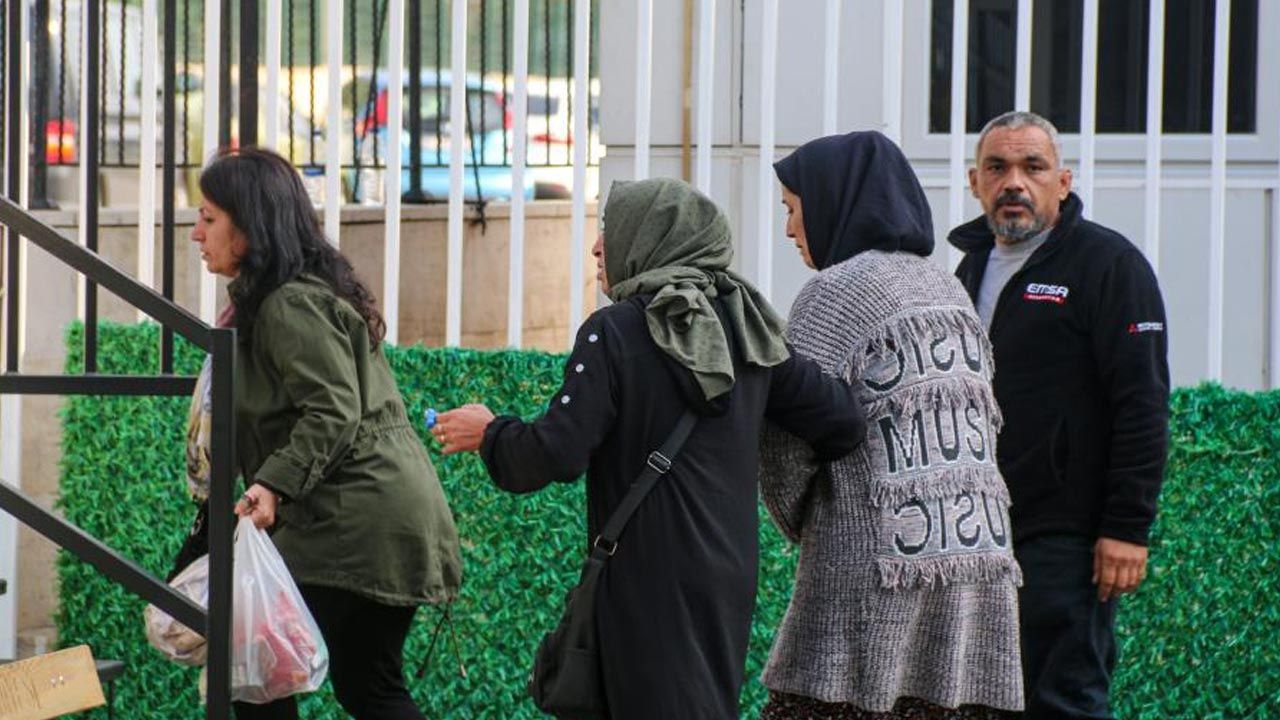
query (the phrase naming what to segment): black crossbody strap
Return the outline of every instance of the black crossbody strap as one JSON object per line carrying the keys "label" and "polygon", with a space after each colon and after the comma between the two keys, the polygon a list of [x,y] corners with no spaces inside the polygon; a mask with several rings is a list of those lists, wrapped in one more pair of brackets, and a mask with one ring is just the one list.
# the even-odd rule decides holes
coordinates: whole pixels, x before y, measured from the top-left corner
{"label": "black crossbody strap", "polygon": [[593,542],[590,556],[601,560],[613,555],[616,550],[618,539],[631,517],[660,478],[669,471],[679,452],[697,421],[697,416],[692,410],[686,410],[671,433],[657,451],[651,452],[646,462],[646,466],[619,505],[611,515],[600,533]]}

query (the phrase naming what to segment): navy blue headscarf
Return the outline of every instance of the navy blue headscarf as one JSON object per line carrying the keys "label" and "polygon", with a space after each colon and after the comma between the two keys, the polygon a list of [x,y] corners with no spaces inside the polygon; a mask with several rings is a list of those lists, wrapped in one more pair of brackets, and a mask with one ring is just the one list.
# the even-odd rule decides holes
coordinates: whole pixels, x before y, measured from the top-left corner
{"label": "navy blue headscarf", "polygon": [[808,142],[773,166],[782,184],[801,198],[804,228],[811,258],[820,270],[839,263],[867,250],[904,251],[926,256],[932,253],[934,245],[931,211],[920,183],[899,147],[879,132],[867,131],[824,137]]}

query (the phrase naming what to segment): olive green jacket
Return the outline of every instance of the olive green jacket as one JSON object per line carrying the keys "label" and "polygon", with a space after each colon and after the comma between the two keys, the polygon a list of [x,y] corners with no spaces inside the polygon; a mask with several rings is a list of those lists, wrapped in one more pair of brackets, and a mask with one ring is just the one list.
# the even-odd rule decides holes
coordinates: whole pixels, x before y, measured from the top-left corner
{"label": "olive green jacket", "polygon": [[236,389],[237,451],[244,477],[267,486],[281,496],[273,538],[296,582],[345,589],[384,604],[405,606],[454,600],[461,582],[461,563],[455,523],[433,466],[409,422],[404,405],[380,345],[372,347],[363,317],[319,280],[305,276],[275,290],[263,301],[248,339],[238,343]]}

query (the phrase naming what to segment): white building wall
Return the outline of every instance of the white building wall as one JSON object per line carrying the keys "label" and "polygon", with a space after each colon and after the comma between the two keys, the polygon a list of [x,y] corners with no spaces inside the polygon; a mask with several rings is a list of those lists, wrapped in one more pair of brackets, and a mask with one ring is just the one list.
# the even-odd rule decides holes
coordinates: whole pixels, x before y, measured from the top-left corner
{"label": "white building wall", "polygon": [[[1267,367],[1274,342],[1271,308],[1275,306],[1269,269],[1280,246],[1274,196],[1280,183],[1280,41],[1280,0],[1260,0],[1259,17],[1257,134],[1229,136],[1228,169],[1223,383],[1246,390],[1280,386],[1280,370]],[[1193,384],[1208,377],[1208,268],[1210,239],[1209,136],[1165,136],[1159,272],[1170,318],[1171,370],[1176,385]],[[759,116],[760,0],[718,0],[716,21],[715,130],[712,195],[728,212],[737,237],[739,269],[755,278]],[[776,135],[777,158],[822,132],[825,0],[787,0],[779,6]],[[902,113],[903,147],[915,166],[932,204],[939,245],[935,258],[945,264],[949,184],[966,180],[949,176],[947,135],[927,133],[930,0],[904,0]],[[611,180],[632,178],[634,157],[636,41],[634,5],[628,0],[603,0],[601,7],[601,133],[608,150],[601,164],[602,196]],[[841,131],[883,129],[884,36],[882,0],[846,0],[841,16],[838,120]],[[654,23],[651,175],[681,176],[685,0],[654,0]],[[1095,205],[1085,213],[1143,246],[1145,140],[1143,135],[1102,135],[1098,136]],[[810,273],[782,233],[784,216],[775,184],[772,283],[774,304],[785,312]],[[1065,162],[1074,167],[1081,153],[1077,136],[1064,136]],[[698,45],[696,12],[690,60],[696,63]],[[981,208],[966,196],[966,216],[976,216]],[[690,135],[696,127],[698,108],[694,107]],[[968,137],[966,144],[970,158],[975,137]]]}

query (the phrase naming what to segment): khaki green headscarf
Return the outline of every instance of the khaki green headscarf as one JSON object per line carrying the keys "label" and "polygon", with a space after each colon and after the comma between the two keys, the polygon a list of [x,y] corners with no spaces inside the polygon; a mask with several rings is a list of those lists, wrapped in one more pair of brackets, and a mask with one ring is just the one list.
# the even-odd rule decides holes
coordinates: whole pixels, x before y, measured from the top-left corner
{"label": "khaki green headscarf", "polygon": [[684,182],[672,179],[655,179],[635,182],[615,182],[611,187],[603,218],[605,258],[610,298],[618,302],[636,294],[654,294],[646,309],[647,326],[656,344],[694,375],[707,400],[728,392],[734,385],[733,359],[724,330],[710,300],[722,297],[727,317],[739,339],[746,361],[761,367],[775,366],[789,357],[782,336],[784,323],[754,287],[729,269],[733,253],[729,222],[713,202]]}

